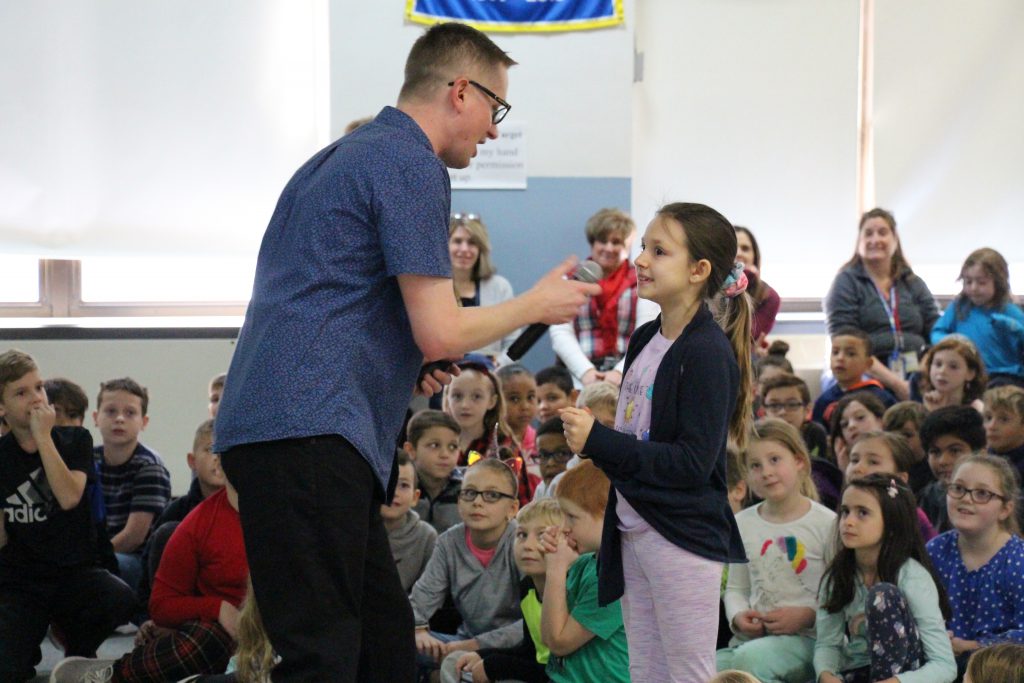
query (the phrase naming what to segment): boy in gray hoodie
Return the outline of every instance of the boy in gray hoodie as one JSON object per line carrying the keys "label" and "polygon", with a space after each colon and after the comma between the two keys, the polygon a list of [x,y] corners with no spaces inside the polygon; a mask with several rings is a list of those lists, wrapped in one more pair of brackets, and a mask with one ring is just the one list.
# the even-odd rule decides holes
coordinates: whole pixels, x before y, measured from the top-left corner
{"label": "boy in gray hoodie", "polygon": [[398,450],[396,460],[398,474],[393,499],[390,505],[382,505],[380,512],[388,536],[390,548],[395,561],[403,589],[408,593],[422,573],[433,552],[437,538],[437,532],[432,526],[421,520],[416,512],[411,509],[420,498],[415,467],[405,450]]}
{"label": "boy in gray hoodie", "polygon": [[[466,472],[458,504],[462,522],[440,535],[433,554],[423,574],[413,587],[410,598],[415,620],[418,663],[421,669],[437,668],[439,662],[454,650],[475,651],[481,648],[509,648],[519,643],[523,636],[518,588],[520,577],[514,558],[515,516],[518,510],[517,481],[510,468],[498,459],[483,459],[469,467]],[[463,621],[455,635],[429,631],[429,620],[450,595]]]}

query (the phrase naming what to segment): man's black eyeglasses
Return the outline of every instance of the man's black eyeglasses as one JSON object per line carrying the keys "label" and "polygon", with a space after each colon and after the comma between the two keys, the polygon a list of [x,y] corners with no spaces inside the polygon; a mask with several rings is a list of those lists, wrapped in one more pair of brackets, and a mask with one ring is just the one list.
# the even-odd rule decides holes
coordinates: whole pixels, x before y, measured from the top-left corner
{"label": "man's black eyeglasses", "polygon": [[501,500],[502,498],[515,499],[516,496],[507,494],[499,491],[489,490],[480,491],[475,489],[467,488],[462,488],[458,495],[460,499],[466,502],[472,502],[476,500],[477,496],[482,496],[484,501],[490,503],[495,503]]}
{"label": "man's black eyeglasses", "polygon": [[[511,105],[488,88],[473,80],[467,81],[497,102],[499,106],[492,110],[492,124],[498,125],[505,117],[511,109]],[[455,81],[447,83],[449,87],[454,85]]]}

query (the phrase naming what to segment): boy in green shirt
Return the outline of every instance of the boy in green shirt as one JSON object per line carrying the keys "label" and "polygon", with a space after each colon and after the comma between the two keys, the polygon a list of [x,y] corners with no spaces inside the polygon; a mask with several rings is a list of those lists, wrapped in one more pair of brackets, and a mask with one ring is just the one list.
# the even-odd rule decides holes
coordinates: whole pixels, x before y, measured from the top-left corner
{"label": "boy in green shirt", "polygon": [[553,683],[587,683],[592,681],[629,682],[629,667],[626,637],[619,600],[601,608],[598,603],[598,584],[596,552],[599,548],[610,483],[606,475],[587,460],[564,474],[555,493],[565,517],[564,529],[550,528],[543,538],[547,560],[544,599],[541,618],[542,640],[552,653],[545,671]]}

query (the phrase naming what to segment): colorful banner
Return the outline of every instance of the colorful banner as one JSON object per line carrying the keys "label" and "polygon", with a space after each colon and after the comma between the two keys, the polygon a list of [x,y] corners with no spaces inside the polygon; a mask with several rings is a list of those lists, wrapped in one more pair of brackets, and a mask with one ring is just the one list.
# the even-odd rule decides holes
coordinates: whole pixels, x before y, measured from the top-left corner
{"label": "colorful banner", "polygon": [[623,0],[407,0],[405,17],[414,23],[431,24],[446,21],[460,21],[483,31],[498,32],[544,32],[584,30],[602,28],[618,25],[624,22]]}

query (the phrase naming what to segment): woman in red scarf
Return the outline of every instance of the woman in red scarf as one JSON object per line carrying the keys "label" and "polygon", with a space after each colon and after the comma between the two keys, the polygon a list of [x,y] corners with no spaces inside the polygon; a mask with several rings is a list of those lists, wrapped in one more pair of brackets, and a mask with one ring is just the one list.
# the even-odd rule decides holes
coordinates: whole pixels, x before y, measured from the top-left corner
{"label": "woman in red scarf", "polygon": [[636,232],[634,221],[624,212],[611,208],[600,210],[587,221],[585,233],[591,248],[590,259],[602,267],[601,294],[588,300],[580,309],[575,322],[551,327],[551,335],[554,351],[576,379],[584,385],[603,380],[617,385],[621,383],[623,361],[628,340],[636,326],[657,316],[656,306],[651,310],[646,301],[638,312],[637,283],[635,270],[628,258],[631,244]]}

